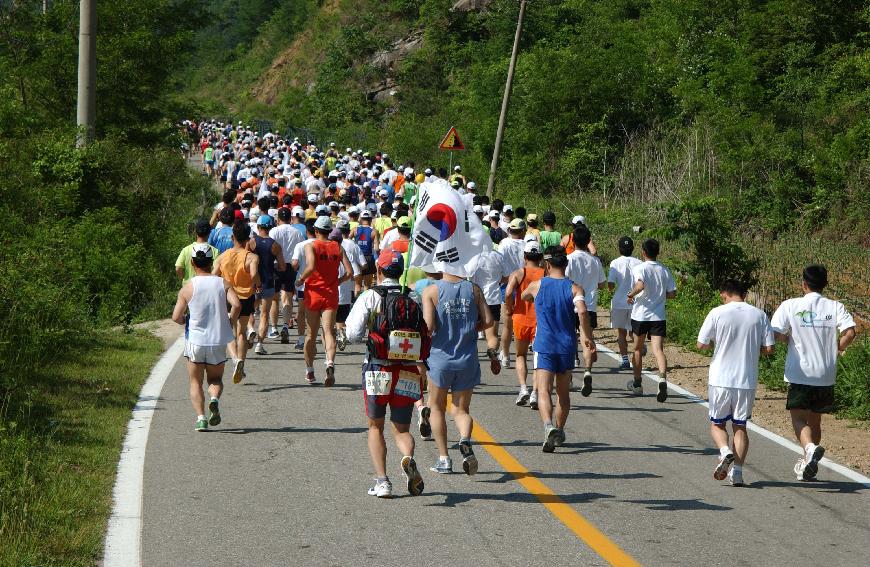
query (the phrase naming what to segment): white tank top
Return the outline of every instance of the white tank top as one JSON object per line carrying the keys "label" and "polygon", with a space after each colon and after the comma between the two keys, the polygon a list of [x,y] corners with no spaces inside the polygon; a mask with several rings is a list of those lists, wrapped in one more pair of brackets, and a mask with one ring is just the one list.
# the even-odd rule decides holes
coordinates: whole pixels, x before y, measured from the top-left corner
{"label": "white tank top", "polygon": [[193,288],[192,297],[188,305],[189,313],[189,318],[187,330],[187,341],[191,344],[199,346],[219,346],[226,345],[234,339],[228,316],[226,294],[223,278],[216,276],[195,276],[191,281]]}

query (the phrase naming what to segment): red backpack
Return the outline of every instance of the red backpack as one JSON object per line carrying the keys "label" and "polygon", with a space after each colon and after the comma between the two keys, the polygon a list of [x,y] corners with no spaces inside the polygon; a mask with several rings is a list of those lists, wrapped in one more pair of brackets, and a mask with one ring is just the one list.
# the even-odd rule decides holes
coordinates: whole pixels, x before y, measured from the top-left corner
{"label": "red backpack", "polygon": [[370,358],[394,361],[414,362],[428,359],[431,347],[431,339],[423,315],[421,306],[413,300],[403,288],[398,286],[375,286],[371,289],[381,296],[381,309],[377,314],[367,340],[367,346]]}

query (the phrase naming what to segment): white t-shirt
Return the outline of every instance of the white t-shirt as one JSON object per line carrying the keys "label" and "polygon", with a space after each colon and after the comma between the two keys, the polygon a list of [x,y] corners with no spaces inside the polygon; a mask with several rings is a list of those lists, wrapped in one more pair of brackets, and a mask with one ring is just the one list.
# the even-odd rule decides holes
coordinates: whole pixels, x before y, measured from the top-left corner
{"label": "white t-shirt", "polygon": [[392,229],[385,233],[381,239],[380,244],[380,250],[385,250],[393,244],[399,237],[399,233],[397,229]]}
{"label": "white t-shirt", "polygon": [[[359,276],[361,272],[361,267],[364,261],[362,257],[362,253],[358,245],[349,238],[343,238],[341,245],[345,252],[352,267],[353,275],[355,277]],[[340,284],[338,290],[339,299],[338,301],[339,305],[350,305],[352,301],[352,294],[356,283],[351,279]],[[339,263],[339,277],[343,277],[345,272],[343,263]]]}
{"label": "white t-shirt", "polygon": [[785,382],[818,386],[831,386],[835,383],[838,348],[838,331],[842,332],[855,326],[855,322],[842,303],[827,298],[816,292],[812,292],[802,297],[789,299],[783,302],[775,312],[770,323],[774,331],[790,336],[784,374]]}
{"label": "white t-shirt", "polygon": [[500,252],[492,250],[481,254],[477,258],[477,265],[473,266],[471,272],[472,274],[471,281],[480,287],[484,298],[487,305],[499,305],[501,302],[500,283],[503,278],[508,276],[511,272],[506,270],[504,258]]}
{"label": "white t-shirt", "polygon": [[275,240],[281,247],[284,260],[288,263],[291,261],[295,247],[304,240],[300,231],[294,228],[289,224],[282,224],[272,228],[269,232],[269,236]]}
{"label": "white t-shirt", "polygon": [[498,246],[498,250],[502,256],[504,267],[503,272],[506,276],[523,267],[525,263],[524,258],[524,252],[525,242],[522,238],[518,239],[509,236],[501,241]]}
{"label": "white t-shirt", "polygon": [[639,321],[664,321],[666,317],[665,305],[667,293],[675,291],[676,287],[672,276],[667,268],[655,261],[645,261],[632,268],[632,288],[637,281],[644,282],[644,291],[635,297],[635,302],[632,307],[631,319]]}
{"label": "white t-shirt", "polygon": [[611,309],[630,309],[633,307],[627,303],[627,295],[633,286],[632,270],[636,265],[642,264],[640,260],[632,256],[622,256],[612,261],[609,266],[608,281],[615,284],[611,305]]}
{"label": "white t-shirt", "polygon": [[583,250],[576,250],[568,255],[568,263],[565,274],[574,283],[584,289],[584,298],[587,310],[591,312],[596,312],[599,293],[598,285],[605,282],[605,278],[603,268],[599,260],[594,256]]}
{"label": "white t-shirt", "polygon": [[291,257],[291,261],[297,261],[298,263],[296,285],[297,290],[304,290],[305,286],[304,283],[299,283],[298,274],[302,273],[306,266],[305,249],[306,245],[315,241],[315,239],[311,238],[298,243],[294,248]]}
{"label": "white t-shirt", "polygon": [[734,301],[714,308],[708,314],[699,332],[697,341],[702,344],[714,343],[714,352],[709,371],[709,385],[720,387],[755,389],[757,385],[759,357],[762,346],[774,346],[774,336],[766,315],[763,311],[744,302]]}

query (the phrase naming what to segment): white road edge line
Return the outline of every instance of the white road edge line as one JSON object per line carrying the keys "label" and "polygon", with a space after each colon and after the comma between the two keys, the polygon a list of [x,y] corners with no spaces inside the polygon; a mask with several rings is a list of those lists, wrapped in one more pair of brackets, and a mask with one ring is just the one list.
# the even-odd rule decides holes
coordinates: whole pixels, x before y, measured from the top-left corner
{"label": "white road edge line", "polygon": [[113,505],[104,546],[103,567],[121,567],[142,566],[141,545],[144,464],[149,431],[155,408],[164,384],[184,349],[184,336],[177,339],[165,352],[152,369],[140,392],[130,420],[119,460],[113,492]]}
{"label": "white road edge line", "polygon": [[[803,449],[797,444],[750,421],[747,428],[752,431],[800,455],[804,454]],[[870,477],[865,476],[858,472],[832,461],[824,457],[819,463],[829,469],[870,489]],[[709,408],[708,402],[679,386],[668,382],[668,388],[690,400],[703,406]],[[622,362],[621,356],[605,346],[596,343],[598,351],[608,355],[617,362]],[[660,378],[651,372],[643,371],[642,376],[657,383],[660,382]]]}

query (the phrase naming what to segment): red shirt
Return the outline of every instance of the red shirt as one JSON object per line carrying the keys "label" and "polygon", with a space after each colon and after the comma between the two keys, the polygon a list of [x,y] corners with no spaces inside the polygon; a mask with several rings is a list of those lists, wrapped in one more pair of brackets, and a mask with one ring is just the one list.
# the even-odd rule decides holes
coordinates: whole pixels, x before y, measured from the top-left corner
{"label": "red shirt", "polygon": [[332,241],[315,240],[312,244],[315,256],[314,271],[305,281],[305,287],[306,291],[322,292],[323,291],[337,291],[338,287],[339,271],[339,266],[341,262],[341,248],[338,242]]}

